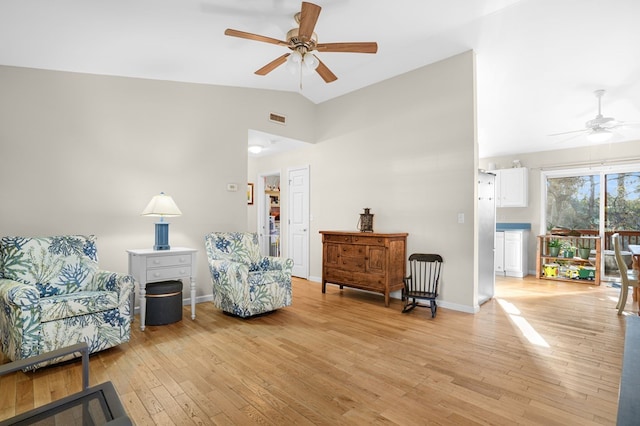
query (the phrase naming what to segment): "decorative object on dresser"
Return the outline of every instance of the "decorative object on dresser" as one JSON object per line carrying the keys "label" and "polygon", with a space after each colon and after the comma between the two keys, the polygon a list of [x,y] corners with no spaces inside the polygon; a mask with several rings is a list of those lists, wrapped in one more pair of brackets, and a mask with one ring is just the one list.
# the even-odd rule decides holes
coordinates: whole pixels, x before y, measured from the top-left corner
{"label": "decorative object on dresser", "polygon": [[368,233],[364,235],[359,232],[329,231],[321,231],[323,244],[322,285],[322,293],[326,293],[326,283],[338,284],[341,289],[345,286],[384,294],[385,300],[385,306],[389,306],[390,292],[404,289],[404,282],[406,267],[406,243],[407,233]]}
{"label": "decorative object on dresser", "polygon": [[277,309],[292,305],[292,290],[291,279],[293,264],[293,259],[261,255],[259,246],[257,233],[229,232],[213,232],[205,235],[205,245],[210,269],[213,288],[213,303],[218,308],[229,314],[244,318],[273,311]]}
{"label": "decorative object on dresser", "polygon": [[170,280],[181,280],[186,278],[190,280],[191,319],[195,321],[196,311],[195,303],[196,289],[196,249],[178,247],[160,251],[149,249],[137,249],[127,250],[129,257],[129,272],[139,284],[140,306],[140,330],[144,331],[146,323],[146,310],[147,304],[146,289],[149,284],[164,282]]}
{"label": "decorative object on dresser", "polygon": [[[428,254],[414,253],[409,258],[409,274],[404,280],[404,287],[402,295],[405,305],[402,312],[405,313],[409,312],[416,307],[427,307],[431,309],[432,318],[436,317],[438,291],[443,260],[441,256],[437,254]],[[422,305],[417,300],[425,300],[429,302],[429,305]]]}
{"label": "decorative object on dresser", "polygon": [[160,221],[155,224],[155,241],[154,250],[170,250],[168,223],[164,221],[164,217],[174,217],[179,216],[182,214],[172,198],[172,197],[161,192],[159,195],[155,195],[140,215],[149,216],[160,217]]}
{"label": "decorative object on dresser", "polygon": [[0,245],[0,346],[4,354],[13,361],[39,355],[86,341],[91,354],[129,341],[131,321],[131,299],[135,283],[131,276],[99,269],[95,236],[64,235],[47,237],[1,237]]}
{"label": "decorative object on dresser", "polygon": [[364,213],[360,214],[360,218],[358,223],[358,227],[361,232],[373,232],[373,217],[374,215],[370,213],[370,208],[364,208]]}

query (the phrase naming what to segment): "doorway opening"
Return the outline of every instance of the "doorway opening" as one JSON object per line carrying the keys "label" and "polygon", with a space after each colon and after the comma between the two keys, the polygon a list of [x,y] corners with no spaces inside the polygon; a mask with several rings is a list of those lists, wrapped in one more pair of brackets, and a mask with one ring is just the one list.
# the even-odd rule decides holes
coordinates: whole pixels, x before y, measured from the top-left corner
{"label": "doorway opening", "polygon": [[280,193],[280,172],[261,175],[258,187],[259,193],[258,199],[262,206],[258,211],[259,216],[258,223],[260,245],[262,254],[266,256],[274,256],[279,257],[281,254],[281,219],[280,204],[281,200]]}
{"label": "doorway opening", "polygon": [[[258,233],[260,249],[263,256],[284,256],[294,260],[292,275],[307,279],[309,275],[309,223],[310,219],[309,202],[309,165],[291,167],[289,152],[307,147],[309,143],[253,130],[249,130],[248,136],[249,160],[248,181],[256,181],[255,205],[250,208],[249,227]],[[261,146],[260,150],[254,148]]]}

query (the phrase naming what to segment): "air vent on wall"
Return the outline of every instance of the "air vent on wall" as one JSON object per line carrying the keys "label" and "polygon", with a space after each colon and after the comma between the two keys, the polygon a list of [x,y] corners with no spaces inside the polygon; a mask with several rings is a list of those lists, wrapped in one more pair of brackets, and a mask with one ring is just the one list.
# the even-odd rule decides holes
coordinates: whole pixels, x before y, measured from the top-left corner
{"label": "air vent on wall", "polygon": [[283,125],[286,125],[286,116],[279,114],[274,113],[270,113],[269,120],[272,122]]}

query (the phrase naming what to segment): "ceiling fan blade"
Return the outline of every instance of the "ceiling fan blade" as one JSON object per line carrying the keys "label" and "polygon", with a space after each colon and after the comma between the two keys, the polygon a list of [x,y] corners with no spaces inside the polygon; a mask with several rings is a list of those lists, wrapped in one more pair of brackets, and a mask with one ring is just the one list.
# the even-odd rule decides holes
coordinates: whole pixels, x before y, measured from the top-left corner
{"label": "ceiling fan blade", "polygon": [[579,129],[581,130],[576,130],[564,132],[549,134],[547,135],[550,136],[557,136],[569,134],[574,133],[582,132],[586,132],[588,130],[586,129]]}
{"label": "ceiling fan blade", "polygon": [[287,42],[273,38],[232,29],[226,29],[224,35],[242,38],[251,40],[264,42],[284,46],[288,46]]}
{"label": "ceiling fan blade", "polygon": [[272,61],[255,72],[255,74],[260,75],[265,75],[272,71],[279,66],[286,62],[287,58],[290,54],[291,53],[286,53]]}
{"label": "ceiling fan blade", "polygon": [[320,52],[338,52],[361,53],[377,53],[377,49],[378,47],[376,42],[341,42],[339,43],[321,43],[316,46],[316,50]]}
{"label": "ceiling fan blade", "polygon": [[321,76],[326,83],[329,83],[334,81],[337,80],[337,76],[321,61],[318,59],[319,64],[317,68],[316,67],[316,72]]}
{"label": "ceiling fan blade", "polygon": [[306,2],[302,2],[302,6],[300,15],[300,19],[298,35],[301,38],[305,41],[310,40],[312,35],[318,18],[321,10],[321,7],[312,3]]}

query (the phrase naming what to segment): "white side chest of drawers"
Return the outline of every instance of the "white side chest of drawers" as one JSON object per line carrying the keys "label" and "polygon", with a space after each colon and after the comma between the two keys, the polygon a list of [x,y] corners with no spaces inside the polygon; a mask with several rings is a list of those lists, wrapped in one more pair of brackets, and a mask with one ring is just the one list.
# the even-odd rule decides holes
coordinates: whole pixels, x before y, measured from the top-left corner
{"label": "white side chest of drawers", "polygon": [[190,280],[190,296],[192,319],[195,320],[195,301],[196,289],[195,282],[197,266],[196,263],[196,254],[197,250],[188,248],[178,247],[167,250],[139,249],[127,250],[129,257],[129,272],[139,284],[140,323],[140,327],[143,332],[145,328],[146,306],[146,284],[151,283],[172,280],[181,280],[187,278]]}

